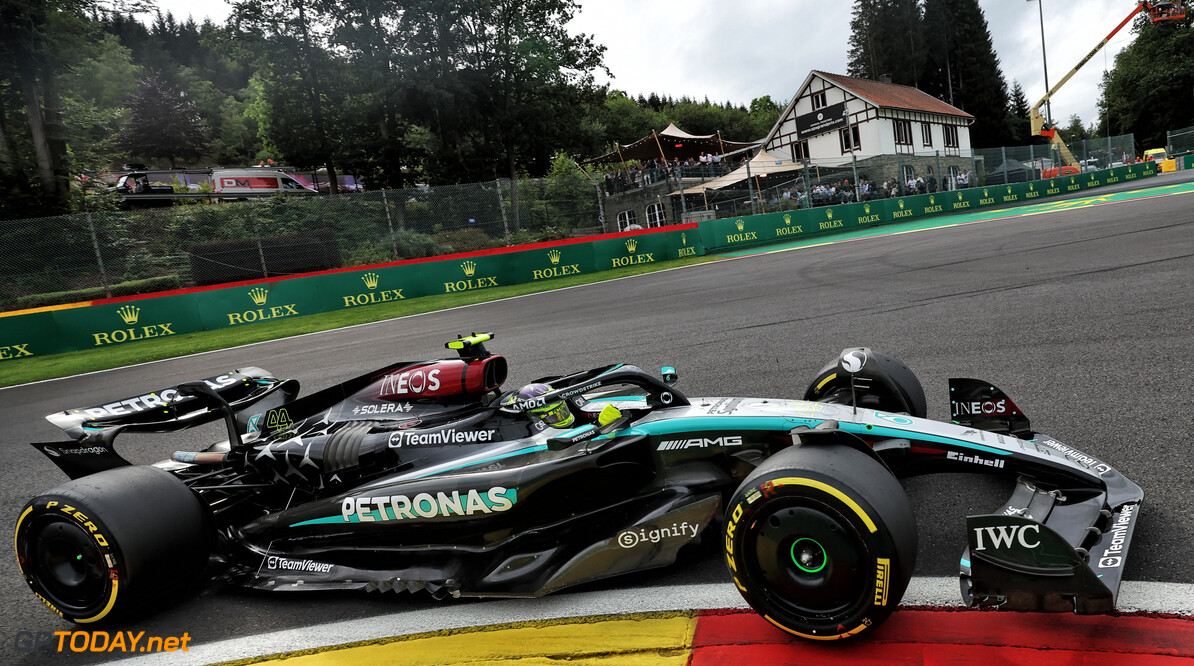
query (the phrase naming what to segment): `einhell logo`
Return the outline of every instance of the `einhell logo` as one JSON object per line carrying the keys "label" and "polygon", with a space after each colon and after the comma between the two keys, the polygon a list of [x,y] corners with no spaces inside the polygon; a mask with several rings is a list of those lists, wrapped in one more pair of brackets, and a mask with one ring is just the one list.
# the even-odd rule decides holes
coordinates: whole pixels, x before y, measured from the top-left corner
{"label": "einhell logo", "polygon": [[462,270],[467,279],[443,283],[445,287],[445,293],[460,292],[482,288],[499,286],[495,276],[479,276],[475,277],[478,265],[475,261],[467,260],[460,264]]}
{"label": "einhell logo", "polygon": [[740,218],[735,221],[735,225],[739,233],[726,234],[726,243],[736,243],[757,240],[757,232],[745,232],[745,220]]}
{"label": "einhell logo", "polygon": [[648,252],[636,253],[638,248],[638,239],[631,238],[626,240],[624,244],[629,254],[628,256],[611,258],[611,267],[616,268],[645,263],[654,263],[653,253]]}
{"label": "einhell logo", "polygon": [[380,283],[380,276],[376,273],[370,272],[360,276],[363,282],[370,291],[357,294],[342,296],[345,308],[402,300],[406,300],[401,289],[384,289],[378,290]]}
{"label": "einhell logo", "polygon": [[569,264],[559,265],[562,258],[562,252],[557,249],[552,249],[547,252],[547,258],[551,265],[545,269],[532,269],[532,280],[535,281],[576,274],[581,272],[578,264]]}
{"label": "einhell logo", "polygon": [[[299,315],[295,304],[285,304],[266,308],[260,307],[254,310],[249,310],[239,313],[226,313],[230,326],[244,324]],[[254,304],[258,306],[265,306],[268,300],[270,291],[265,287],[259,286],[249,290],[247,294]]]}
{"label": "einhell logo", "polygon": [[[173,323],[152,324],[136,326],[139,322],[141,311],[139,307],[132,305],[127,305],[117,308],[116,313],[120,319],[127,327],[107,332],[93,333],[94,346],[98,346],[172,335],[176,334],[171,329]],[[24,350],[25,345],[18,345],[14,348],[26,353],[19,353],[18,356],[33,355]],[[4,358],[3,353],[4,348],[0,348],[0,358]]]}

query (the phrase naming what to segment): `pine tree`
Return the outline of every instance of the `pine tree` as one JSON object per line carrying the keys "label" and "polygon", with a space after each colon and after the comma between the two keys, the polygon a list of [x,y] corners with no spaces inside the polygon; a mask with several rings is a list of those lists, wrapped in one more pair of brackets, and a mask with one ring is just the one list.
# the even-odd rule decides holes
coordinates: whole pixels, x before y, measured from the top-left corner
{"label": "pine tree", "polygon": [[851,76],[875,80],[887,74],[896,83],[915,86],[920,82],[924,60],[924,35],[922,31],[920,5],[918,0],[856,0],[851,22],[851,37],[847,73]]}
{"label": "pine tree", "polygon": [[210,131],[207,124],[200,116],[196,105],[187,99],[184,94],[168,84],[157,74],[150,74],[140,81],[138,88],[129,98],[131,117],[130,126],[118,142],[119,146],[131,155],[150,159],[167,158],[173,169],[177,158],[198,158],[208,149],[210,142]]}
{"label": "pine tree", "polygon": [[977,148],[1028,143],[1029,136],[1015,137],[1006,116],[1009,102],[1007,87],[993,45],[985,15],[976,0],[925,0],[924,34],[928,43],[925,59],[924,90],[975,116],[975,120],[970,129],[971,144]]}

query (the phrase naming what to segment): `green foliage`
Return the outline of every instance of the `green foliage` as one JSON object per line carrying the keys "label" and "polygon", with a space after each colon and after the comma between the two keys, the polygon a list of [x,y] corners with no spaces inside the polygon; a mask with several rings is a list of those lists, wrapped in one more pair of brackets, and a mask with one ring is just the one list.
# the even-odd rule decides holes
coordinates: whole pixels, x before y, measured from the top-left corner
{"label": "green foliage", "polygon": [[471,252],[495,248],[504,246],[503,239],[491,237],[480,229],[460,229],[438,233],[433,237],[436,242],[449,246],[456,252]]}
{"label": "green foliage", "polygon": [[[108,297],[103,287],[92,287],[83,289],[38,294],[19,297],[16,301],[18,309],[27,309],[55,305],[102,299]],[[111,285],[110,290],[112,297],[149,293],[179,289],[181,285],[179,278],[176,274],[145,279],[130,280]]]}
{"label": "green foliage", "polygon": [[394,231],[394,243],[397,247],[398,257],[402,259],[423,258],[452,253],[456,251],[452,246],[437,239],[411,230],[402,229]]}
{"label": "green foliage", "polygon": [[1164,147],[1168,130],[1194,125],[1194,105],[1192,101],[1194,80],[1194,12],[1184,19],[1153,24],[1143,17],[1139,18],[1132,28],[1139,34],[1134,42],[1115,57],[1115,68],[1109,77],[1104,78],[1102,95],[1100,99],[1100,122],[1104,125],[1109,115],[1111,132],[1118,133],[1133,132],[1140,148]]}
{"label": "green foliage", "polygon": [[210,130],[196,103],[157,74],[149,74],[140,81],[137,90],[129,97],[130,123],[125,133],[118,141],[118,145],[131,155],[152,159],[166,158],[173,169],[178,157],[195,159],[207,151],[210,141]]}

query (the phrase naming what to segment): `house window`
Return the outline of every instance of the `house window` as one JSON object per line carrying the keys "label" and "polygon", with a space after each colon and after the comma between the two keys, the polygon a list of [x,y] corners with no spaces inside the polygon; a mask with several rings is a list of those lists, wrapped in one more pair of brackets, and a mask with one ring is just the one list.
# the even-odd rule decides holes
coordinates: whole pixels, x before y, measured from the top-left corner
{"label": "house window", "polygon": [[792,158],[793,162],[798,162],[810,158],[808,142],[806,139],[801,141],[797,141],[790,144],[791,148]]}
{"label": "house window", "polygon": [[898,120],[893,120],[895,132],[895,143],[898,145],[905,145],[910,146],[913,144],[911,122],[908,120]]}
{"label": "house window", "polygon": [[960,173],[959,167],[952,165],[947,167],[947,176],[943,181],[949,186],[945,189],[957,189],[957,180]]}
{"label": "house window", "polygon": [[813,109],[816,110],[827,106],[827,97],[825,92],[820,92],[812,96],[813,105]]}
{"label": "house window", "polygon": [[901,184],[905,183],[909,180],[915,177],[915,171],[912,165],[902,165],[901,172]]}
{"label": "house window", "polygon": [[860,137],[858,125],[856,124],[846,128],[842,128],[839,132],[839,137],[841,145],[842,154],[860,150]]}
{"label": "house window", "polygon": [[649,228],[661,226],[665,219],[665,214],[662,205],[658,203],[654,203],[647,206],[646,211],[647,227]]}
{"label": "house window", "polygon": [[618,231],[626,231],[631,225],[635,225],[637,227],[635,211],[631,210],[626,210],[618,213],[617,218]]}
{"label": "house window", "polygon": [[932,147],[933,144],[932,139],[932,126],[928,123],[921,123],[922,135],[922,142],[924,147]]}
{"label": "house window", "polygon": [[958,148],[959,146],[958,130],[956,126],[948,125],[943,126],[944,142],[945,147],[950,148]]}

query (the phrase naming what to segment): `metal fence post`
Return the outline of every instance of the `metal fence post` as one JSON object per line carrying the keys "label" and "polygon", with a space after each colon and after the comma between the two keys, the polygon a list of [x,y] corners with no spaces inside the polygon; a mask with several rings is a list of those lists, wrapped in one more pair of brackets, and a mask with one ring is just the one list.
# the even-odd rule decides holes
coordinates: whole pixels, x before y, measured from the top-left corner
{"label": "metal fence post", "polygon": [[262,273],[264,278],[269,277],[259,230],[255,216],[255,201],[250,198],[249,205],[249,212],[259,256]]}
{"label": "metal fence post", "polygon": [[940,188],[943,192],[946,188],[944,186],[944,174],[942,171],[942,167],[940,155],[940,150],[935,150],[936,159],[937,167],[937,177],[940,184]]}
{"label": "metal fence post", "polygon": [[388,225],[394,260],[398,259],[398,254],[396,244],[396,239],[394,229],[388,204],[387,191],[388,188],[383,188],[382,191],[383,207]]}
{"label": "metal fence post", "polygon": [[108,278],[104,265],[96,231],[93,221],[92,212],[87,212],[87,219],[95,253],[106,297],[111,298],[112,295]]}
{"label": "metal fence post", "polygon": [[[1032,165],[1033,177],[1034,180],[1044,176],[1042,174],[1038,174],[1037,164],[1035,160],[1035,153],[1033,144],[1029,144],[1030,160],[1030,164]],[[1044,171],[1042,169],[1038,171]]]}
{"label": "metal fence post", "polygon": [[[495,182],[497,186],[496,190],[497,194],[498,202],[502,215],[503,227],[506,246],[511,246],[508,222],[502,194],[501,179],[496,179]],[[517,185],[515,182],[514,184],[515,188]]]}

